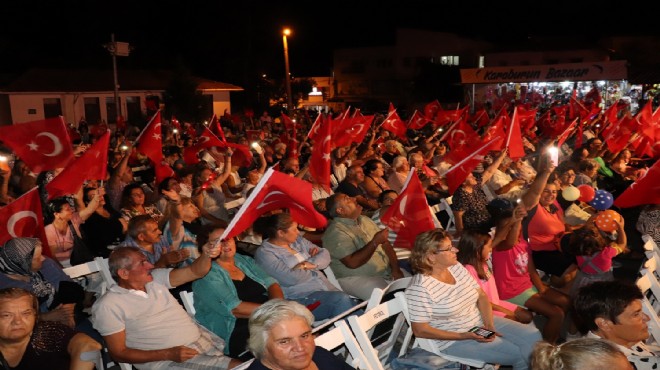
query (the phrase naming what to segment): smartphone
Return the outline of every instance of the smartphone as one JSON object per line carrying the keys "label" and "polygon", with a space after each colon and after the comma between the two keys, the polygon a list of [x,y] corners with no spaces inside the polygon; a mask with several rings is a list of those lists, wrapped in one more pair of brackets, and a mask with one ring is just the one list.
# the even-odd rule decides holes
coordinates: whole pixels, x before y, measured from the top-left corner
{"label": "smartphone", "polygon": [[481,327],[474,327],[469,330],[469,332],[477,333],[476,334],[485,338],[489,338],[493,336],[495,334],[494,332]]}
{"label": "smartphone", "polygon": [[559,149],[556,147],[551,147],[547,149],[550,155],[550,158],[554,166],[557,167],[559,163],[558,159],[559,155]]}

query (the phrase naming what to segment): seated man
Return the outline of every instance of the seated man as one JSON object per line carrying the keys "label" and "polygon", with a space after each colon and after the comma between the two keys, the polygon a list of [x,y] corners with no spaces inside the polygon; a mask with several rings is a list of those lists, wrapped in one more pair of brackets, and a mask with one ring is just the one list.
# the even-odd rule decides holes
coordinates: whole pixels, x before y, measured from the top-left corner
{"label": "seated man", "polygon": [[201,278],[207,274],[211,267],[211,260],[220,254],[220,247],[214,248],[208,243],[203,246],[201,255],[192,265],[177,269],[154,269],[140,249],[133,247],[119,247],[112,252],[109,258],[109,269],[116,282],[103,297],[94,304],[92,311],[94,326],[104,337],[111,355],[117,361],[130,363],[139,369],[227,369],[235,366],[241,362],[224,356],[223,352],[225,344],[223,340],[194,321],[170,293],[167,289]]}
{"label": "seated man", "polygon": [[339,183],[335,191],[337,193],[342,193],[350,197],[353,197],[362,208],[370,212],[377,210],[379,206],[376,200],[367,198],[365,191],[359,186],[365,179],[364,169],[358,165],[352,165],[347,170],[345,179]]}
{"label": "seated man", "polygon": [[156,221],[148,215],[140,215],[134,217],[129,221],[126,239],[120,244],[123,246],[137,247],[147,258],[148,262],[158,268],[162,268],[177,264],[187,259],[190,255],[190,251],[184,248],[170,251],[171,247],[167,237],[160,230]]}
{"label": "seated man", "polygon": [[327,210],[332,218],[327,227],[322,238],[323,246],[329,250],[332,258],[331,267],[344,291],[349,294],[364,300],[368,300],[374,288],[384,288],[393,280],[403,277],[403,273],[399,268],[396,254],[388,239],[388,229],[380,230],[378,226],[368,217],[361,215],[362,207],[358,205],[356,199],[341,193],[337,193],[326,199]]}
{"label": "seated man", "polygon": [[587,333],[587,337],[606,339],[615,344],[626,356],[631,364],[638,370],[657,368],[660,363],[660,354],[652,352],[643,342],[649,335],[647,323],[650,319],[642,310],[642,300],[644,296],[638,287],[634,284],[621,281],[601,281],[585,286],[580,289],[574,303],[577,321],[583,325],[580,329],[582,333]]}

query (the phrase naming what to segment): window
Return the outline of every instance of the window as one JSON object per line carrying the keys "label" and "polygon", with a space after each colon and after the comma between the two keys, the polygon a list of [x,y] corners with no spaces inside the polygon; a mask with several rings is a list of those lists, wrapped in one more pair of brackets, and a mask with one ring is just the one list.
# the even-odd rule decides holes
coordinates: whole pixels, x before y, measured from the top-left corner
{"label": "window", "polygon": [[90,124],[94,124],[99,123],[101,119],[100,110],[100,99],[97,97],[85,97],[84,102],[85,120]]}
{"label": "window", "polygon": [[127,122],[131,122],[132,124],[136,124],[140,121],[142,113],[140,103],[140,96],[131,96],[126,98],[126,116],[125,118]]}
{"label": "window", "polygon": [[[105,100],[106,106],[106,110],[107,122],[110,123],[116,123],[117,121],[117,113],[115,101],[114,97],[106,97]],[[119,103],[121,107],[121,102],[119,99]]]}
{"label": "window", "polygon": [[478,68],[484,68],[485,64],[485,56],[479,56],[478,63]]}
{"label": "window", "polygon": [[62,115],[62,111],[61,102],[59,98],[43,98],[44,110],[44,114],[45,118],[54,118]]}
{"label": "window", "polygon": [[459,56],[442,56],[440,59],[440,64],[443,65],[451,65],[458,66],[459,64]]}

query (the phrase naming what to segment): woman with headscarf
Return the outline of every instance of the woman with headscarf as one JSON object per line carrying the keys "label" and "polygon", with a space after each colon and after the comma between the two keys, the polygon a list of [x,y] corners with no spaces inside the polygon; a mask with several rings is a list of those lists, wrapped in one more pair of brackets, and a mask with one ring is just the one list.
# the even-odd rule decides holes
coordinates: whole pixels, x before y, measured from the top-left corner
{"label": "woman with headscarf", "polygon": [[[13,238],[6,242],[0,250],[0,286],[7,288],[12,287],[21,288],[33,293],[38,298],[40,311],[40,320],[57,321],[74,327],[74,304],[71,296],[75,295],[82,299],[83,289],[67,276],[55,261],[42,255],[42,245],[40,240],[35,238]],[[71,292],[70,297],[63,297],[64,294],[57,294],[60,288]]]}

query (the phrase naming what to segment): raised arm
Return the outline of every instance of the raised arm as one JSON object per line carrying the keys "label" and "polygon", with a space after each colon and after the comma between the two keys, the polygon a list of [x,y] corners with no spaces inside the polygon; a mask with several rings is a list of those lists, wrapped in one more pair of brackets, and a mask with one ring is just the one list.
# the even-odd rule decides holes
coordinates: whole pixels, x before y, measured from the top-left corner
{"label": "raised arm", "polygon": [[221,250],[219,244],[216,246],[212,246],[207,242],[202,248],[202,252],[198,258],[190,265],[182,268],[176,268],[171,270],[169,276],[170,284],[175,287],[186,283],[203,277],[207,274],[211,267],[212,259],[218,256]]}
{"label": "raised arm", "polygon": [[508,152],[508,148],[504,148],[501,152],[497,158],[493,161],[491,165],[486,168],[482,174],[482,184],[486,184],[488,182],[495,172],[499,167],[503,160],[506,156]]}
{"label": "raised arm", "polygon": [[541,171],[537,175],[527,192],[522,195],[522,202],[526,208],[526,210],[530,210],[538,204],[541,195],[550,175],[554,169],[554,166],[547,153],[547,151],[543,150],[539,159],[541,163],[540,164]]}

